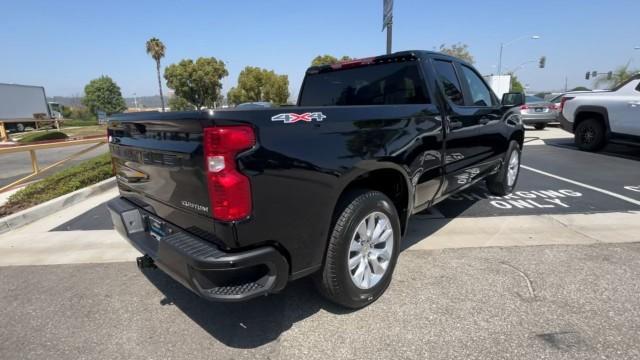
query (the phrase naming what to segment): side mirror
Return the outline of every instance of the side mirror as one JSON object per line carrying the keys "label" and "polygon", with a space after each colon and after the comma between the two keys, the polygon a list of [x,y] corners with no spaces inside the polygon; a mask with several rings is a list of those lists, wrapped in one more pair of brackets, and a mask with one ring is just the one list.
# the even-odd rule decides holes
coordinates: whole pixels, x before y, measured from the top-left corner
{"label": "side mirror", "polygon": [[505,106],[511,107],[520,106],[525,104],[525,97],[524,93],[516,92],[509,92],[511,93],[507,93],[503,94],[501,102],[502,105]]}

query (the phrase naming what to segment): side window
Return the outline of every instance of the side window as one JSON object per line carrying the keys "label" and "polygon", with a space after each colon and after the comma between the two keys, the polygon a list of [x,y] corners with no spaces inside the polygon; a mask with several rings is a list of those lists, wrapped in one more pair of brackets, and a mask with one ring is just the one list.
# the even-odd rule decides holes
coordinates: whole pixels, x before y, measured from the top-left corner
{"label": "side window", "polygon": [[441,83],[446,96],[455,104],[460,105],[464,105],[464,99],[460,83],[456,74],[452,63],[448,61],[439,60],[435,60],[434,63],[436,72]]}
{"label": "side window", "polygon": [[463,74],[469,87],[470,92],[472,99],[473,106],[491,106],[495,105],[493,98],[489,89],[475,71],[466,66],[462,65]]}

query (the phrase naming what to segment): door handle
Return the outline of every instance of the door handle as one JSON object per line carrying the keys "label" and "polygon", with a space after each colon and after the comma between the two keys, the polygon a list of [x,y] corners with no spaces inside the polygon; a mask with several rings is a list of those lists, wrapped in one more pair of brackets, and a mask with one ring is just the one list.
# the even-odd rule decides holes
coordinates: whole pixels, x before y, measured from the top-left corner
{"label": "door handle", "polygon": [[483,117],[479,119],[479,124],[484,125],[488,124],[490,121],[490,119],[486,117]]}
{"label": "door handle", "polygon": [[628,104],[632,107],[636,107],[640,106],[640,101],[629,101]]}

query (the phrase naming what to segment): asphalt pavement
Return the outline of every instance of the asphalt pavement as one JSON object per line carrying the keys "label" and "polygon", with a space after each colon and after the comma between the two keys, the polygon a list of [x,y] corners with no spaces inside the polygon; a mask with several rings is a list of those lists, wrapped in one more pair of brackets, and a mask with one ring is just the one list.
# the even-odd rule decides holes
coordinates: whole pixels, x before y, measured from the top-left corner
{"label": "asphalt pavement", "polygon": [[8,267],[0,267],[0,359],[360,359],[364,358],[399,359],[640,359],[640,333],[640,244],[611,245],[457,249],[434,251],[407,251],[402,254],[391,286],[385,295],[369,307],[358,311],[345,311],[319,298],[309,279],[292,283],[283,293],[238,304],[209,303],[197,297],[158,270],[139,272],[133,263]]}
{"label": "asphalt pavement", "polygon": [[[210,303],[198,298],[159,270],[139,271],[132,260],[137,254],[114,233],[103,203],[116,192],[106,194],[0,237],[0,250],[13,259],[0,259],[0,264],[21,266],[0,266],[0,359],[206,359],[358,359],[362,358],[427,359],[512,359],[640,359],[640,210],[640,153],[637,148],[611,146],[596,154],[576,150],[568,134],[556,129],[528,132],[517,192],[507,197],[491,197],[480,184],[413,218],[391,287],[376,303],[358,311],[345,311],[318,297],[309,278],[291,283],[282,293],[237,304]],[[30,266],[43,263],[60,265]]]}
{"label": "asphalt pavement", "polygon": [[[0,186],[6,185],[16,180],[32,173],[31,161],[29,152],[21,152],[4,155],[0,158]],[[70,156],[75,153],[91,146],[92,144],[87,145],[82,145],[58,148],[46,149],[36,151],[36,154],[40,168],[42,168]],[[34,179],[37,179],[86,160],[104,153],[109,150],[106,144],[84,154],[83,154],[49,171],[45,172],[40,176]]]}

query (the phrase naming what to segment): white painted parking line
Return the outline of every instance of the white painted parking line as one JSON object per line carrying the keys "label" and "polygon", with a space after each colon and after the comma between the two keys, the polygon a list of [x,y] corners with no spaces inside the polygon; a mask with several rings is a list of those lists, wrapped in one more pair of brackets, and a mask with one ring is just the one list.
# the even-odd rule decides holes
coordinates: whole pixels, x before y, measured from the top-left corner
{"label": "white painted parking line", "polygon": [[523,165],[521,165],[522,168],[550,177],[566,182],[585,188],[605,194],[636,205],[640,206],[640,201],[628,197],[620,194],[615,193],[610,191],[586,184],[573,180],[556,175],[540,170],[536,169]]}
{"label": "white painted parking line", "polygon": [[639,192],[640,192],[640,185],[638,186],[624,186],[625,189],[630,191]]}

